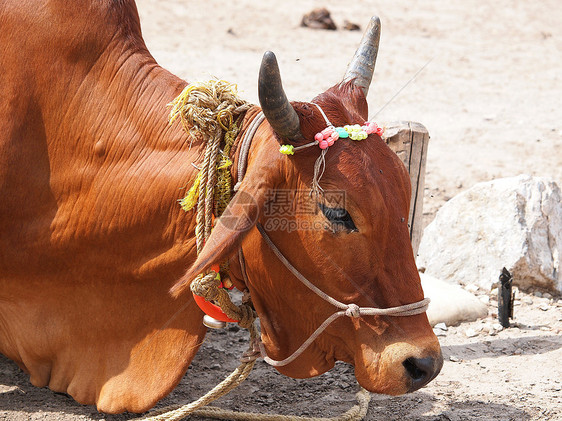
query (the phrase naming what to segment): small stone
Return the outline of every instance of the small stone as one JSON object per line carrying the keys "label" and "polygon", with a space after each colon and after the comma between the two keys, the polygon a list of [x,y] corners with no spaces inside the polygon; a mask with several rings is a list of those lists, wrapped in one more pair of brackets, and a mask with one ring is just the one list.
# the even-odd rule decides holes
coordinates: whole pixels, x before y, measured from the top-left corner
{"label": "small stone", "polygon": [[540,329],[540,331],[551,331],[551,328],[547,326],[541,326]]}
{"label": "small stone", "polygon": [[533,300],[532,297],[529,296],[525,296],[521,298],[521,302],[528,305],[532,305],[533,304]]}
{"label": "small stone", "polygon": [[541,298],[543,297],[542,293],[537,291],[534,295],[537,297]]}
{"label": "small stone", "polygon": [[550,308],[550,306],[549,305],[545,303],[541,303],[539,307],[540,310],[544,311],[548,311]]}
{"label": "small stone", "polygon": [[505,328],[499,323],[494,323],[492,326],[492,328],[496,331],[501,331]]}
{"label": "small stone", "polygon": [[301,22],[301,26],[310,28],[315,29],[319,29],[336,30],[337,28],[335,24],[330,15],[330,12],[325,8],[320,8],[312,10],[310,13],[304,15]]}
{"label": "small stone", "polygon": [[460,358],[452,355],[448,357],[451,362],[460,362],[461,360]]}
{"label": "small stone", "polygon": [[495,288],[491,290],[490,295],[494,297],[497,297],[498,295],[498,288]]}
{"label": "small stone", "polygon": [[478,299],[485,304],[489,304],[490,300],[490,297],[486,295],[480,295],[482,296],[478,296]]}
{"label": "small stone", "polygon": [[446,323],[442,322],[438,323],[433,327],[436,329],[438,329],[446,331],[448,330]]}
{"label": "small stone", "polygon": [[552,295],[549,293],[545,292],[544,294],[543,292],[543,298],[552,299]]}
{"label": "small stone", "polygon": [[438,337],[443,337],[447,335],[447,332],[445,330],[434,328],[433,330],[434,334]]}
{"label": "small stone", "polygon": [[468,292],[475,293],[477,290],[478,292],[479,287],[477,285],[473,284],[469,284],[465,286],[465,290],[470,291]]}
{"label": "small stone", "polygon": [[465,335],[469,338],[477,336],[479,332],[475,329],[471,328],[467,328],[465,332]]}
{"label": "small stone", "polygon": [[354,31],[360,30],[360,26],[358,24],[345,20],[344,23],[344,27],[343,27],[345,30]]}

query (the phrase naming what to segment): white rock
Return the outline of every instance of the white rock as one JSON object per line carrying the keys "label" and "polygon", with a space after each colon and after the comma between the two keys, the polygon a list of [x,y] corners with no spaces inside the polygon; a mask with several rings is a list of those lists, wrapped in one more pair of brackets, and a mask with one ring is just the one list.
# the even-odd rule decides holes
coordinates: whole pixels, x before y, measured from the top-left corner
{"label": "white rock", "polygon": [[470,292],[473,293],[477,292],[479,288],[477,285],[473,284],[469,284],[465,286],[465,289]]}
{"label": "white rock", "polygon": [[504,265],[513,275],[514,283],[524,288],[535,286],[562,292],[562,270],[559,259],[562,246],[562,207],[560,190],[554,181],[523,175],[517,177],[500,179],[478,184],[447,202],[438,212],[433,222],[425,229],[418,253],[418,267],[425,268],[425,273],[450,282],[465,284],[477,284],[488,291],[497,280]]}
{"label": "white rock", "polygon": [[433,330],[434,334],[438,337],[442,337],[447,336],[447,332],[441,329],[434,328]]}
{"label": "white rock", "polygon": [[533,299],[529,296],[525,296],[521,298],[521,302],[528,305],[532,305],[533,303]]}
{"label": "white rock", "polygon": [[480,301],[486,305],[488,305],[490,301],[490,297],[486,295],[482,295],[477,297]]}
{"label": "white rock", "polygon": [[499,323],[494,323],[492,326],[495,331],[501,331],[505,328]]}
{"label": "white rock", "polygon": [[434,325],[433,332],[434,332],[436,336],[446,336],[447,334],[448,329],[445,323],[441,322]]}
{"label": "white rock", "polygon": [[428,317],[431,325],[434,326],[441,322],[449,326],[458,324],[462,322],[473,321],[487,316],[488,311],[486,305],[473,295],[458,286],[442,281],[424,273],[420,273],[422,285],[425,295],[431,299],[427,312]]}
{"label": "white rock", "polygon": [[465,335],[469,338],[477,336],[479,332],[476,330],[472,328],[468,328],[465,332]]}

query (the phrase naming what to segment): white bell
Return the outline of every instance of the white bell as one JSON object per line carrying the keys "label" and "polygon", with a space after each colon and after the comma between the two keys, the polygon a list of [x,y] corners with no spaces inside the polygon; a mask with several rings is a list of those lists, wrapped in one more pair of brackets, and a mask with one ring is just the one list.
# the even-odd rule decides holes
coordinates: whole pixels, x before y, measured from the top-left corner
{"label": "white bell", "polygon": [[203,319],[203,323],[206,327],[216,329],[221,329],[225,327],[226,326],[226,322],[220,321],[215,319],[208,315],[204,315]]}

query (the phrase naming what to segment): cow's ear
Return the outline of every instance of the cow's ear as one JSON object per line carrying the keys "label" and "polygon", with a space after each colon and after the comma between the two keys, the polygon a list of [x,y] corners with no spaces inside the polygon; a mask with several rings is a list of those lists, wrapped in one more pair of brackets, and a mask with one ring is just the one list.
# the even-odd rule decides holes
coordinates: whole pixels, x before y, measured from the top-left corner
{"label": "cow's ear", "polygon": [[[201,252],[194,263],[188,270],[181,280],[174,285],[171,290],[172,295],[176,297],[186,290],[196,276],[208,270],[213,264],[219,264],[227,259],[238,250],[243,240],[256,223],[264,204],[268,187],[263,183],[252,181],[241,185],[240,189],[232,199],[220,218],[218,218],[210,236],[206,242]],[[244,181],[250,181],[248,176]]]}

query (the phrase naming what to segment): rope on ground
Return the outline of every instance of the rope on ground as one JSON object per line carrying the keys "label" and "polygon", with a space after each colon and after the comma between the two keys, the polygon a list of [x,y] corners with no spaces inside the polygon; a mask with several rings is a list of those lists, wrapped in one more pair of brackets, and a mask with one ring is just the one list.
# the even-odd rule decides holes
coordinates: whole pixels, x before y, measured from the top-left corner
{"label": "rope on ground", "polygon": [[[189,415],[206,418],[226,420],[253,421],[357,421],[361,420],[366,416],[371,396],[369,392],[363,388],[356,394],[357,404],[340,416],[326,418],[308,417],[287,415],[252,413],[254,412],[237,412],[223,409],[211,406],[205,406],[206,402],[210,402],[227,393],[242,382],[249,374],[255,362],[250,365],[247,365],[245,370],[239,367],[226,379],[214,389],[206,395],[198,400],[188,405],[163,408],[154,416],[138,419],[142,421],[175,421],[180,420]],[[224,383],[231,381],[230,378],[238,376],[236,386],[230,387],[226,391],[215,397],[204,399],[217,389]]]}
{"label": "rope on ground", "polygon": [[284,415],[270,414],[263,414],[247,412],[238,412],[223,410],[216,407],[208,406],[197,410],[192,414],[201,417],[225,420],[254,421],[355,421],[363,419],[366,416],[370,399],[370,393],[362,388],[356,395],[357,403],[345,413],[337,417],[323,418]]}
{"label": "rope on ground", "polygon": [[204,396],[189,404],[180,406],[168,407],[162,409],[154,412],[145,417],[137,419],[144,421],[173,421],[180,420],[191,414],[195,415],[197,410],[202,407],[226,394],[236,387],[245,380],[250,373],[255,363],[255,360],[249,363],[243,363],[232,373],[224,380]]}

